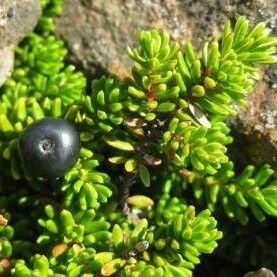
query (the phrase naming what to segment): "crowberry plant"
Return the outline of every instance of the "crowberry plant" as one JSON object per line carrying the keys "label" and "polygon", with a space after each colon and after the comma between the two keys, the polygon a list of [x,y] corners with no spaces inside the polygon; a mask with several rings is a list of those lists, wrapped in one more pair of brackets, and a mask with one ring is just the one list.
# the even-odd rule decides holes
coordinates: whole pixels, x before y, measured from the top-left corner
{"label": "crowberry plant", "polygon": [[[16,62],[14,72],[1,89],[0,98],[0,170],[1,174],[0,193],[0,272],[18,277],[39,276],[81,276],[85,277],[94,276],[192,276],[195,266],[201,263],[201,254],[212,254],[219,244],[218,256],[225,249],[229,249],[229,260],[236,261],[244,258],[246,245],[251,265],[276,267],[277,248],[269,243],[261,244],[258,250],[252,245],[247,232],[251,232],[246,225],[256,221],[260,227],[268,218],[277,217],[277,183],[276,174],[269,164],[258,169],[250,165],[242,169],[238,168],[229,160],[227,149],[232,140],[226,118],[236,114],[233,104],[245,105],[245,95],[252,90],[254,82],[259,78],[255,65],[274,63],[277,39],[271,35],[263,22],[251,27],[244,16],[239,17],[233,28],[229,21],[225,24],[220,40],[214,37],[205,43],[201,52],[196,52],[190,42],[182,46],[171,41],[168,33],[162,30],[141,31],[139,35],[137,48],[128,48],[129,57],[133,60],[132,77],[122,81],[113,76],[103,77],[89,83],[82,73],[64,62],[67,51],[62,41],[54,36],[53,17],[60,13],[62,0],[40,0],[44,11],[35,31],[29,35],[16,49]],[[29,135],[26,144],[37,137],[36,131],[30,135],[29,128],[45,121],[49,123],[58,121],[62,124],[74,125],[80,137],[80,144],[74,162],[61,170],[64,175],[53,173],[52,160],[46,160],[42,171],[38,172],[40,158],[33,155],[30,167],[31,148],[22,143],[22,136]],[[236,235],[235,251],[230,252],[230,244]],[[223,232],[218,229],[216,217],[221,224]],[[33,178],[49,176],[57,178]]]}

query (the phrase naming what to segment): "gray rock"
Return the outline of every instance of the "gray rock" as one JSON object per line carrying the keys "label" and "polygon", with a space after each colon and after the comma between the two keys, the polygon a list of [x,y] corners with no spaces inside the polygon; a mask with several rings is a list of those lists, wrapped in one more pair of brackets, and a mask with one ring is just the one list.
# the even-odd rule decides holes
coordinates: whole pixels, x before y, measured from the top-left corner
{"label": "gray rock", "polygon": [[136,43],[137,35],[140,30],[152,28],[162,28],[168,30],[175,41],[183,42],[192,39],[199,48],[202,44],[203,40],[208,39],[212,33],[218,33],[224,22],[228,19],[233,19],[240,14],[247,15],[251,22],[266,21],[271,28],[276,31],[277,5],[273,5],[275,0],[268,0],[264,1],[260,0],[241,1],[235,0],[203,0],[199,1],[191,0],[112,0],[108,1],[104,0],[64,0],[64,7],[62,15],[56,20],[57,34],[66,41],[71,53],[69,59],[87,72],[89,76],[99,75],[103,72],[112,73],[123,77],[129,75],[129,71],[130,62],[126,54],[126,45],[134,46]]}
{"label": "gray rock", "polygon": [[13,47],[6,47],[2,49],[0,49],[0,86],[2,86],[2,85],[8,77],[10,77],[11,74],[13,69],[14,61],[14,54]]}
{"label": "gray rock", "polygon": [[[63,14],[56,20],[57,34],[66,41],[70,50],[69,61],[74,63],[90,77],[98,76],[104,73],[111,73],[123,78],[130,75],[130,61],[126,54],[126,45],[136,46],[137,33],[141,30],[155,27],[167,29],[175,41],[183,42],[192,39],[198,49],[207,38],[213,33],[219,33],[224,22],[228,19],[234,20],[240,14],[245,14],[253,24],[264,20],[275,34],[277,30],[277,9],[276,0],[250,0],[246,1],[232,0],[134,0],[84,0],[65,0]],[[276,66],[269,66],[263,80],[257,85],[253,94],[249,96],[249,104],[247,109],[241,109],[237,118],[231,122],[235,137],[236,143],[232,150],[232,157],[241,164],[251,163],[259,165],[267,162],[272,164],[277,170],[277,115]]]}
{"label": "gray rock", "polygon": [[248,273],[243,276],[245,277],[275,277],[275,274],[270,270],[266,268],[261,268],[261,269],[257,271],[253,271]]}
{"label": "gray rock", "polygon": [[237,117],[229,121],[232,128],[234,137],[234,143],[231,149],[231,154],[234,161],[239,164],[244,165],[250,163],[259,166],[265,163],[265,162],[271,164],[276,171],[277,169],[277,90],[269,87],[266,81],[260,82],[255,86],[254,92],[247,97],[249,103],[247,107],[239,109]]}
{"label": "gray rock", "polygon": [[127,44],[133,46],[136,44],[137,35],[140,30],[152,28],[156,27],[168,30],[176,41],[182,41],[187,38],[191,37],[189,22],[184,11],[181,7],[182,1],[170,0],[112,0],[108,1],[102,0],[89,0],[85,1],[77,0],[65,0],[63,14],[56,22],[57,32],[67,43],[71,52],[70,60],[77,64],[91,76],[105,71],[124,77],[129,75],[130,62],[127,56],[126,51]]}
{"label": "gray rock", "polygon": [[39,0],[1,0],[0,3],[0,48],[8,46],[17,44],[28,32],[32,31],[36,24],[38,19],[41,14],[41,9],[40,5]]}

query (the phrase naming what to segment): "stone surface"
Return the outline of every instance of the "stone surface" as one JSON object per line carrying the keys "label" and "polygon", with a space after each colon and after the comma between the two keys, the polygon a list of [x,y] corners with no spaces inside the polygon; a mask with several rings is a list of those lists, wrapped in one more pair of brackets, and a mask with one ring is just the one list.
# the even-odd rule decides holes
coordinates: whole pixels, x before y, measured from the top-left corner
{"label": "stone surface", "polygon": [[247,97],[249,102],[248,106],[244,108],[240,108],[238,112],[238,116],[230,121],[234,137],[234,143],[231,149],[232,158],[239,164],[244,165],[249,163],[257,165],[261,165],[266,162],[269,163],[277,170],[277,92],[275,88],[269,88],[265,80],[264,82],[259,82],[256,86],[254,92]]}
{"label": "stone surface", "polygon": [[22,39],[26,36],[26,34],[32,31],[36,24],[38,19],[41,14],[41,9],[40,5],[39,0],[0,0],[0,87],[10,75],[13,69],[14,59],[13,47]]}
{"label": "stone surface", "polygon": [[2,49],[0,49],[0,86],[2,86],[2,85],[5,81],[11,74],[13,69],[14,61],[14,54],[13,47],[6,47]]}
{"label": "stone surface", "polygon": [[253,271],[248,273],[243,276],[245,277],[275,277],[275,274],[270,270],[266,268],[261,268],[261,269],[257,271]]}
{"label": "stone surface", "polygon": [[134,46],[136,42],[138,32],[141,30],[155,27],[168,29],[176,41],[183,41],[191,36],[188,19],[181,8],[181,1],[163,0],[112,0],[108,1],[102,0],[89,0],[85,1],[65,0],[63,14],[57,21],[57,33],[67,42],[72,55],[70,60],[80,65],[89,75],[101,74],[101,72],[106,71],[123,77],[129,74],[128,70],[130,63],[126,53],[126,45]]}
{"label": "stone surface", "polygon": [[208,38],[212,33],[218,33],[224,22],[229,18],[233,19],[240,14],[247,15],[251,22],[266,21],[269,27],[276,31],[276,27],[277,9],[276,0],[268,0],[264,1],[260,0],[243,1],[235,0],[163,0],[108,0],[64,0],[64,5],[63,14],[56,20],[57,34],[67,42],[71,53],[70,60],[79,65],[90,76],[99,75],[103,72],[107,72],[122,76],[129,75],[128,71],[130,62],[126,54],[126,45],[134,46],[136,44],[137,34],[140,30],[152,28],[163,28],[169,31],[172,37],[176,41],[182,42],[192,39],[198,47],[202,44],[203,40]]}
{"label": "stone surface", "polygon": [[[203,40],[207,39],[212,33],[219,33],[224,22],[228,19],[234,20],[239,14],[245,14],[253,24],[264,20],[276,35],[277,29],[277,0],[197,0],[108,0],[65,0],[63,13],[56,22],[57,34],[67,42],[70,50],[69,61],[74,63],[90,77],[98,76],[104,73],[112,73],[122,78],[129,75],[130,61],[126,54],[126,45],[136,46],[137,33],[141,30],[155,27],[167,29],[174,40],[181,42],[192,39],[198,49],[202,44]],[[276,133],[277,117],[276,113],[277,109],[277,73],[276,66],[269,66],[266,70],[263,80],[258,83],[253,94],[249,96],[249,105],[247,109],[241,109],[237,118],[231,122],[235,137],[236,143],[232,149],[232,156],[242,164],[247,163],[261,164],[267,161],[277,168],[277,137]]]}
{"label": "stone surface", "polygon": [[17,44],[24,36],[34,28],[41,13],[41,10],[39,0],[1,0],[0,3],[0,48],[4,48],[3,47]]}

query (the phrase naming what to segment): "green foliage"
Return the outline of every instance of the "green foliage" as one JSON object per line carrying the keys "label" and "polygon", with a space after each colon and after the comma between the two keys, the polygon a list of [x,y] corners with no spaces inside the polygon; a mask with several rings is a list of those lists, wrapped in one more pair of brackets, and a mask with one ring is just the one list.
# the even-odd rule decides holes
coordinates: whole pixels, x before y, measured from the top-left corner
{"label": "green foliage", "polygon": [[130,96],[127,100],[126,106],[129,111],[137,113],[147,121],[151,121],[155,119],[157,115],[156,113],[161,114],[170,112],[174,110],[176,106],[176,100],[178,103],[179,90],[178,86],[172,85],[170,82],[172,79],[174,69],[177,63],[176,54],[179,48],[178,43],[171,44],[169,40],[169,35],[164,31],[152,30],[154,31],[142,31],[139,35],[139,49],[132,49],[128,48],[128,54],[135,63],[132,69],[134,79],[130,84],[127,89]]}
{"label": "green foliage", "polygon": [[43,37],[33,33],[24,40],[21,46],[16,49],[17,58],[15,68],[11,79],[9,79],[1,89],[0,108],[0,135],[2,139],[0,143],[0,151],[2,158],[4,156],[3,167],[7,167],[7,160],[12,162],[10,168],[7,168],[15,179],[19,179],[22,175],[22,168],[21,168],[17,151],[17,144],[18,138],[25,127],[34,121],[46,117],[64,117],[69,105],[80,102],[84,96],[86,82],[82,73],[76,72],[74,66],[65,66],[64,62],[64,58],[67,52],[64,47],[63,42],[52,36]]}
{"label": "green foliage", "polygon": [[[192,206],[188,207],[182,203],[182,214],[174,212],[170,220],[166,220],[155,227],[155,210],[149,220],[153,225],[149,223],[147,219],[141,219],[134,228],[126,229],[117,224],[112,227],[103,217],[95,218],[96,214],[94,210],[79,211],[74,215],[69,211],[64,209],[57,213],[52,205],[45,206],[46,219],[40,219],[39,223],[43,228],[43,233],[38,237],[37,242],[42,247],[52,248],[50,259],[37,255],[33,257],[34,272],[21,260],[17,261],[15,268],[15,276],[21,276],[25,271],[33,274],[37,271],[41,274],[46,271],[49,276],[57,276],[52,274],[57,272],[64,276],[86,276],[80,274],[100,274],[107,277],[117,272],[120,276],[144,276],[144,274],[157,274],[161,276],[191,276],[194,265],[200,263],[199,256],[203,253],[211,253],[217,245],[216,241],[221,238],[222,233],[216,229],[216,220],[210,216],[210,211],[206,210],[195,216],[195,210]],[[38,259],[42,263],[35,263]],[[161,207],[159,202],[157,207]]]}
{"label": "green foliage", "polygon": [[[124,241],[124,235],[123,231],[118,225],[114,225],[112,232],[112,238],[114,245],[115,252],[125,249],[127,257],[125,260],[121,258],[121,267],[125,265],[123,276],[145,276],[157,274],[159,276],[191,276],[191,269],[193,269],[195,264],[200,263],[199,257],[201,253],[211,253],[217,245],[216,240],[220,239],[222,235],[215,227],[216,223],[215,219],[210,217],[210,212],[207,210],[202,212],[196,217],[194,207],[185,207],[184,214],[175,214],[172,219],[162,224],[157,228],[148,226],[146,220],[141,220],[136,226],[132,233],[128,235],[128,239]],[[115,270],[113,265],[115,261],[119,262],[118,257],[103,265],[101,272],[104,276],[109,276],[113,273],[104,275],[103,271],[108,270]],[[153,249],[150,252],[146,249]]]}
{"label": "green foliage", "polygon": [[229,160],[225,153],[226,153],[227,149],[224,145],[232,142],[232,138],[228,136],[229,128],[222,122],[214,122],[210,129],[202,126],[194,126],[190,125],[186,122],[175,117],[169,122],[168,131],[165,132],[163,136],[163,142],[162,146],[169,160],[179,167],[184,168],[191,167],[195,170],[205,174],[206,173],[211,175],[215,174],[222,164],[226,163]]}
{"label": "green foliage", "polygon": [[[170,42],[169,34],[162,30],[142,31],[139,36],[137,49],[128,48],[129,57],[133,60],[132,78],[121,80],[111,76],[92,81],[92,87],[87,89],[84,75],[64,62],[67,52],[63,43],[52,34],[54,29],[53,17],[60,13],[63,0],[41,0],[43,14],[34,33],[30,34],[16,49],[16,62],[14,71],[11,77],[0,90],[0,171],[5,179],[0,185],[0,272],[11,271],[12,276],[84,276],[192,276],[195,266],[201,263],[201,254],[212,254],[223,234],[217,227],[217,220],[213,217],[212,212],[221,220],[225,215],[245,226],[253,217],[259,222],[265,221],[268,216],[277,217],[277,182],[274,171],[267,165],[257,170],[252,166],[247,166],[239,174],[235,173],[233,163],[228,159],[227,146],[233,141],[225,121],[227,116],[235,115],[232,103],[245,104],[244,95],[249,92],[258,76],[254,65],[275,62],[276,37],[270,36],[263,22],[249,29],[246,17],[239,17],[234,28],[227,21],[220,42],[214,37],[204,45],[201,55],[197,55],[190,41],[183,46]],[[78,161],[61,179],[47,181],[35,180],[24,172],[17,150],[18,140],[23,130],[32,122],[43,117],[61,117],[73,122],[79,130],[82,145]],[[234,241],[233,234],[240,235],[241,226],[232,222],[236,227],[233,233],[224,230],[223,249],[229,249],[228,241]],[[247,260],[244,253],[238,245],[237,255]],[[254,259],[253,264],[259,265],[267,259]],[[192,204],[204,209],[198,213]],[[263,247],[263,257],[268,257]],[[192,202],[191,191],[195,198]]]}
{"label": "green foliage", "polygon": [[[13,228],[9,225],[5,225],[5,224],[7,221],[7,219],[3,217],[3,218],[5,221],[3,226],[3,222],[1,223],[0,228],[0,234],[1,238],[0,247],[0,258],[9,257],[12,255],[12,246],[10,242],[11,238],[12,239],[14,232]],[[2,218],[1,219],[2,221]]]}
{"label": "green foliage", "polygon": [[31,261],[33,269],[29,269],[26,265],[24,260],[19,260],[16,265],[12,272],[14,276],[43,276],[41,277],[51,276],[52,272],[49,268],[49,264],[47,259],[46,257],[42,255],[36,254],[32,259],[32,261]]}
{"label": "green foliage", "polygon": [[36,29],[39,32],[53,32],[55,28],[54,23],[54,17],[59,15],[62,11],[62,8],[63,0],[40,0],[41,6],[43,9],[43,13],[38,22]]}
{"label": "green foliage", "polygon": [[235,176],[233,163],[229,162],[220,169],[216,175],[202,177],[191,172],[186,174],[185,181],[193,185],[193,192],[196,199],[201,202],[205,199],[210,210],[215,210],[216,203],[220,201],[225,211],[229,218],[238,220],[242,224],[244,225],[248,223],[248,216],[244,210],[249,207],[254,216],[259,221],[265,221],[265,214],[277,217],[277,208],[276,204],[277,190],[277,180],[272,178],[274,171],[269,165],[265,165],[257,171],[255,167],[250,165],[244,168],[242,172],[238,175]]}
{"label": "green foliage", "polygon": [[81,157],[74,167],[66,173],[64,179],[61,183],[61,188],[60,188],[63,193],[64,201],[64,206],[69,208],[70,207],[77,206],[81,210],[86,210],[89,208],[95,208],[99,207],[100,203],[106,203],[109,197],[111,197],[112,193],[110,186],[110,180],[109,176],[105,173],[100,172],[94,169],[100,164],[98,160],[92,157],[93,153],[86,149],[81,149]]}
{"label": "green foliage", "polygon": [[109,132],[115,127],[123,123],[123,103],[126,98],[126,94],[125,94],[121,83],[114,78],[110,77],[109,78],[103,77],[98,80],[94,80],[92,83],[92,90],[91,95],[87,95],[84,101],[84,120],[87,125],[92,125],[91,132],[96,132],[97,128],[101,132]]}
{"label": "green foliage", "polygon": [[183,52],[178,52],[178,63],[176,71],[176,83],[182,88],[181,92],[187,97],[188,101],[199,107],[203,111],[212,114],[225,116],[230,115],[235,115],[235,110],[229,105],[234,101],[239,104],[245,104],[244,95],[248,92],[252,90],[253,81],[258,78],[257,72],[253,65],[257,64],[270,63],[276,62],[276,57],[272,55],[276,52],[275,47],[277,43],[276,37],[269,36],[269,31],[262,22],[251,29],[248,28],[248,21],[242,16],[237,21],[233,30],[229,21],[225,24],[220,44],[214,37],[210,42],[205,43],[202,52],[201,58],[198,58],[190,42],[186,44]]}
{"label": "green foliage", "polygon": [[[95,211],[91,210],[79,211],[73,216],[71,212],[64,209],[57,213],[52,205],[46,205],[45,208],[45,212],[47,216],[47,219],[39,219],[38,223],[44,229],[41,235],[37,239],[37,243],[43,245],[47,244],[51,246],[56,243],[73,243],[79,244],[83,243],[87,246],[93,246],[101,248],[101,244],[106,244],[106,241],[110,239],[110,233],[107,231],[110,225],[104,218],[94,219],[95,215]],[[55,239],[53,241],[53,235],[55,235]]]}

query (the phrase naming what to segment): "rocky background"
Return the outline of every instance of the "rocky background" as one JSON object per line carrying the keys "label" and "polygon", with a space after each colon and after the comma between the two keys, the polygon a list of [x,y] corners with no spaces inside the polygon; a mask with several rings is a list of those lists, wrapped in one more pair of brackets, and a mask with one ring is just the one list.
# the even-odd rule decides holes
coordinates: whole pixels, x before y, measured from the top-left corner
{"label": "rocky background", "polygon": [[[74,63],[91,79],[101,75],[110,73],[122,78],[130,75],[130,61],[126,54],[126,45],[135,46],[138,32],[143,29],[156,28],[163,28],[169,31],[173,39],[181,43],[191,39],[199,50],[203,41],[209,38],[211,34],[220,32],[223,24],[227,19],[234,20],[239,14],[245,14],[253,24],[264,20],[275,35],[277,32],[277,0],[154,0],[64,0],[64,7],[62,15],[56,21],[57,35],[66,41],[70,51],[68,60]],[[277,170],[277,65],[272,65],[261,71],[261,81],[257,83],[254,93],[249,95],[249,107],[238,109],[238,116],[230,121],[235,139],[235,143],[231,148],[232,158],[241,165],[249,163],[260,165],[267,161]],[[14,46],[29,32],[33,29],[41,12],[38,0],[0,0],[0,86],[12,72],[14,58],[13,51]]]}
{"label": "rocky background", "polygon": [[38,0],[0,0],[0,87],[10,75],[13,69],[14,57],[13,50],[15,45],[26,36],[26,34],[32,31],[36,24],[39,17],[41,13],[41,8]]}
{"label": "rocky background", "polygon": [[[88,77],[96,77],[106,73],[111,73],[123,78],[129,75],[130,62],[126,54],[126,45],[132,46],[136,44],[137,34],[141,29],[158,28],[163,28],[169,31],[173,39],[181,43],[191,39],[199,50],[203,41],[213,33],[219,33],[224,22],[228,19],[234,20],[238,15],[245,14],[253,24],[264,20],[275,35],[277,31],[277,0],[152,0],[65,0],[63,13],[61,17],[56,20],[57,35],[66,41],[70,50],[69,61],[75,64],[86,73]],[[262,80],[256,85],[254,93],[249,96],[249,106],[245,108],[240,108],[237,118],[230,121],[235,139],[235,143],[231,150],[232,159],[241,164],[252,163],[258,165],[268,162],[277,169],[277,65],[266,67],[265,72],[261,72]]]}

